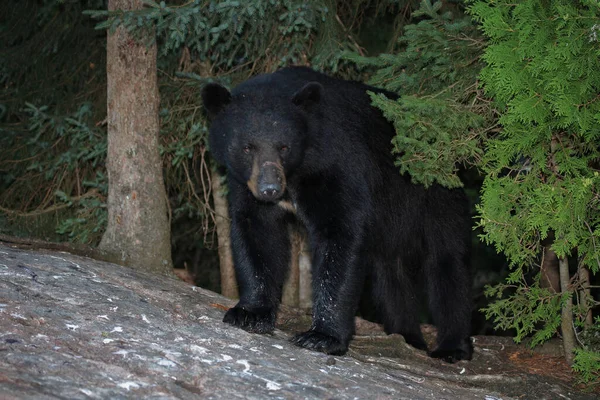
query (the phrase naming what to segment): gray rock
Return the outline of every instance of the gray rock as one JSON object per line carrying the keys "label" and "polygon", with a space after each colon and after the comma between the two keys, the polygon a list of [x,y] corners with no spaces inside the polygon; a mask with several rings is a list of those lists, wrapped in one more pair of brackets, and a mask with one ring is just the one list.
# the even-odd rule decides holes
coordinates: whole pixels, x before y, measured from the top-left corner
{"label": "gray rock", "polygon": [[111,264],[69,254],[49,251],[20,250],[0,245],[0,398],[39,399],[263,399],[462,399],[508,398],[495,392],[440,378],[440,374],[427,375],[390,367],[395,362],[389,358],[383,365],[348,356],[333,357],[299,348],[288,342],[290,334],[278,330],[272,335],[251,334],[222,323],[223,311],[235,303],[219,295],[168,277],[154,275]]}

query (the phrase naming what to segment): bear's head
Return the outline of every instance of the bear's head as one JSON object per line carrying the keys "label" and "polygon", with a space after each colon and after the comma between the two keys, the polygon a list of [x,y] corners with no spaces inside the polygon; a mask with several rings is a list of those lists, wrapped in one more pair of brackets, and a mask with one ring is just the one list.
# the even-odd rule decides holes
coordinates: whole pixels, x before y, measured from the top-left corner
{"label": "bear's head", "polygon": [[232,94],[224,87],[215,83],[207,84],[202,91],[203,104],[211,120],[209,139],[211,153],[218,163],[227,167],[229,175],[241,183],[246,184],[257,200],[276,203],[286,192],[286,181],[303,161],[306,148],[309,125],[309,113],[321,99],[322,86],[316,82],[310,82],[291,96],[287,96],[274,85],[251,85],[245,89],[237,90]]}

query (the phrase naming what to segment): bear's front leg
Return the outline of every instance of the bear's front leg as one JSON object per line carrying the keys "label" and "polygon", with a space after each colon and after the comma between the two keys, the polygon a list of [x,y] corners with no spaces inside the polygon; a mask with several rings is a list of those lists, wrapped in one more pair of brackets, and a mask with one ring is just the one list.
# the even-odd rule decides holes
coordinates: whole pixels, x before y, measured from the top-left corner
{"label": "bear's front leg", "polygon": [[253,198],[248,190],[230,181],[231,243],[236,275],[240,293],[240,300],[236,306],[228,310],[222,321],[254,333],[268,333],[274,330],[275,322],[283,285],[289,268],[290,254],[290,245],[287,219],[284,210],[273,204],[260,203]]}
{"label": "bear's front leg", "polygon": [[315,248],[313,252],[313,317],[311,329],[294,337],[291,342],[301,347],[334,355],[342,355],[347,352],[349,343],[355,331],[354,318],[364,283],[365,272],[359,258],[359,252],[362,241],[359,228],[357,231],[338,234],[328,237],[319,236],[311,241]]}

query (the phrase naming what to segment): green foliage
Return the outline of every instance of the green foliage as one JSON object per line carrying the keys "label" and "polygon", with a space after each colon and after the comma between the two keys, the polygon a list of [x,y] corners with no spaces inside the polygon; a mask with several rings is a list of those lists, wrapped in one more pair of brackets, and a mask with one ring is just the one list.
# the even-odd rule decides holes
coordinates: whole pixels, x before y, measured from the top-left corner
{"label": "green foliage", "polygon": [[600,381],[600,351],[592,351],[580,348],[575,349],[575,356],[573,366],[573,370],[579,373],[579,378],[582,383],[593,383],[597,386]]}
{"label": "green foliage", "polygon": [[[114,29],[121,24],[134,34],[142,32],[141,27],[156,29],[162,56],[174,56],[183,48],[188,49],[192,57],[208,65],[212,73],[229,71],[233,68],[251,66],[254,71],[266,71],[290,64],[304,64],[313,56],[319,59],[322,66],[330,64],[333,68],[337,64],[336,49],[330,45],[336,43],[344,48],[343,32],[337,32],[331,21],[335,21],[335,2],[326,1],[266,0],[232,1],[193,0],[182,5],[167,5],[164,1],[158,2],[146,0],[144,9],[130,12],[116,11],[86,11],[93,18],[105,20],[97,25],[97,29]],[[327,40],[320,40],[316,48],[318,53],[312,55],[312,46],[318,37],[318,32],[325,34],[327,29]]]}
{"label": "green foliage", "polygon": [[422,0],[419,9],[411,15],[422,19],[419,23],[405,25],[404,35],[400,37],[398,45],[401,49],[397,54],[384,54],[370,58],[348,53],[346,57],[361,66],[376,70],[369,83],[402,94],[397,101],[387,100],[382,96],[372,95],[373,102],[395,126],[397,135],[393,142],[398,164],[402,173],[409,172],[414,182],[430,186],[434,181],[449,187],[463,186],[457,174],[460,164],[476,164],[482,154],[480,143],[487,129],[493,122],[493,115],[479,95],[476,80],[481,67],[479,59],[484,44],[469,17],[460,14],[456,15],[444,9],[441,1]]}
{"label": "green foliage", "polygon": [[377,67],[370,82],[395,92],[418,94],[442,94],[455,95],[459,99],[468,99],[473,97],[474,84],[481,67],[479,60],[484,44],[475,26],[469,17],[461,14],[455,15],[452,11],[443,10],[442,1],[422,0],[419,9],[413,12],[411,17],[421,19],[418,23],[407,24],[404,28],[404,33],[398,40],[398,47],[402,50],[395,54],[382,54],[375,58],[369,58],[347,55],[352,59],[364,64]]}
{"label": "green foliage", "polygon": [[579,380],[584,383],[592,383],[597,386],[600,385],[600,317],[596,317],[595,324],[587,330],[580,336],[584,344],[584,347],[576,349],[574,358],[573,369],[579,373]]}
{"label": "green foliage", "polygon": [[[485,311],[486,318],[492,320],[497,328],[505,330],[516,329],[515,341],[520,342],[527,336],[534,333],[531,343],[532,348],[554,336],[561,323],[560,313],[562,305],[570,293],[566,293],[564,296],[556,295],[545,288],[541,288],[537,285],[531,285],[523,284],[524,278],[516,279],[515,275],[511,274],[510,281],[516,281],[508,285],[498,285],[486,288],[485,295],[496,299]],[[506,292],[511,293],[505,297]]]}
{"label": "green foliage", "polygon": [[[0,94],[0,122],[22,118],[20,111],[26,101],[39,106],[51,103],[58,113],[67,114],[78,108],[83,99],[75,99],[75,95],[81,91],[87,90],[91,93],[96,87],[98,80],[104,79],[105,47],[98,45],[89,46],[100,38],[92,28],[94,22],[82,17],[81,12],[87,8],[101,8],[106,6],[106,0],[81,0],[75,1],[53,0],[2,0],[0,4],[0,80],[2,87]],[[105,104],[105,95],[99,91],[95,96],[94,104]]]}
{"label": "green foliage", "polygon": [[102,82],[105,76],[105,49],[102,43],[102,37],[93,30],[94,23],[81,15],[84,8],[101,8],[106,6],[105,0],[86,0],[66,2],[62,0],[7,0],[0,2],[0,79],[3,89],[0,94],[0,203],[5,217],[7,232],[61,240],[53,234],[58,230],[73,239],[93,244],[99,239],[104,224],[105,210],[103,206],[106,189],[106,178],[103,173],[106,141],[104,128],[96,123],[104,118],[106,99]]}
{"label": "green foliage", "polygon": [[89,191],[94,195],[87,197],[82,197],[74,200],[63,192],[57,191],[56,195],[61,202],[69,206],[77,206],[71,208],[72,212],[67,216],[59,221],[56,228],[56,233],[66,236],[69,241],[81,243],[95,244],[99,242],[107,224],[107,214],[105,197],[96,194],[103,194],[107,192],[107,180],[105,176],[99,173],[95,181],[83,181],[83,188],[97,188],[97,191]]}
{"label": "green foliage", "polygon": [[46,179],[51,179],[63,169],[71,172],[81,164],[88,164],[93,168],[104,162],[107,148],[106,139],[100,128],[90,124],[92,115],[90,103],[84,103],[72,115],[60,116],[49,114],[47,106],[37,107],[31,104],[27,103],[24,111],[28,114],[28,130],[34,134],[27,141],[30,154],[34,155],[56,144],[55,139],[64,140],[66,146],[64,151],[58,154],[53,154],[52,158],[44,160],[32,160],[25,169],[41,172]]}
{"label": "green foliage", "polygon": [[600,9],[597,3],[562,1],[496,1],[491,4],[480,2],[473,4],[472,13],[480,21],[491,42],[484,55],[487,65],[480,75],[487,93],[494,96],[503,112],[500,119],[503,129],[500,135],[488,143],[482,165],[486,175],[480,212],[481,224],[485,231],[484,239],[494,244],[507,255],[513,266],[532,263],[539,250],[539,239],[547,236],[550,230],[554,231],[556,239],[553,248],[561,258],[577,249],[581,262],[595,273],[599,268],[600,247],[596,244],[600,238],[600,214],[599,210],[600,176],[597,166],[600,154],[597,144],[600,138],[600,100],[597,83],[600,79],[600,47],[592,35],[596,24],[600,22]]}
{"label": "green foliage", "polygon": [[[0,198],[2,202],[15,202],[23,204],[44,204],[49,212],[69,207],[73,209],[73,215],[60,222],[57,233],[66,234],[72,239],[88,243],[97,241],[102,233],[106,222],[106,211],[103,200],[107,191],[107,179],[103,170],[107,147],[106,137],[102,129],[96,126],[92,118],[93,114],[90,103],[83,103],[72,115],[60,116],[49,112],[48,106],[37,107],[27,102],[23,111],[27,116],[27,130],[23,138],[19,138],[17,132],[7,131],[5,135],[0,135],[0,147],[7,149],[0,158],[0,163],[5,165],[4,181],[0,183],[0,188],[4,189]],[[38,216],[44,212],[23,210],[12,214],[15,217],[25,218]],[[46,191],[39,191],[41,187],[48,187]],[[21,144],[17,148],[15,142]],[[52,191],[53,187],[59,188]]]}
{"label": "green foliage", "polygon": [[[160,88],[161,94],[161,154],[165,168],[164,175],[171,206],[173,226],[186,227],[182,232],[174,228],[172,234],[176,247],[193,247],[200,243],[211,245],[214,238],[210,233],[213,227],[212,223],[210,162],[208,158],[206,138],[207,132],[205,117],[199,102],[199,95],[201,88],[208,80],[193,74],[179,74],[183,78],[173,81],[163,80]],[[226,83],[226,79],[221,80]]]}
{"label": "green foliage", "polygon": [[474,113],[465,111],[465,107],[456,102],[432,98],[423,99],[413,95],[405,95],[397,101],[391,100],[381,94],[372,93],[371,97],[374,105],[381,109],[385,117],[393,123],[397,134],[392,141],[394,153],[398,155],[396,163],[402,173],[409,172],[415,181],[428,187],[436,181],[448,187],[459,187],[463,185],[457,174],[458,170],[457,163],[465,164],[480,156],[482,150],[478,147],[477,128],[481,128],[485,119]]}
{"label": "green foliage", "polygon": [[[513,270],[506,283],[488,291],[497,296],[513,284],[517,286],[509,297],[497,301],[485,310],[500,327],[517,329],[517,341],[529,333],[535,332],[533,345],[550,338],[558,325],[561,303],[582,283],[573,278],[570,291],[550,297],[530,281],[516,278],[526,276],[528,269],[536,276],[540,271],[532,268],[540,257],[541,241],[553,235],[552,248],[559,257],[576,257],[579,268],[587,268],[594,274],[600,271],[600,98],[600,48],[597,33],[600,22],[600,5],[597,1],[545,0],[523,1],[492,0],[474,2],[470,10],[490,42],[483,57],[486,65],[480,76],[487,94],[493,97],[501,113],[499,121],[503,128],[498,136],[488,140],[481,167],[485,174],[481,203],[478,207],[479,225],[483,230],[482,238],[507,256]],[[575,368],[589,380],[598,370],[590,362],[599,356],[586,350],[578,350]],[[575,307],[575,321],[580,327],[588,308],[588,304]],[[540,306],[547,315],[539,314]]]}

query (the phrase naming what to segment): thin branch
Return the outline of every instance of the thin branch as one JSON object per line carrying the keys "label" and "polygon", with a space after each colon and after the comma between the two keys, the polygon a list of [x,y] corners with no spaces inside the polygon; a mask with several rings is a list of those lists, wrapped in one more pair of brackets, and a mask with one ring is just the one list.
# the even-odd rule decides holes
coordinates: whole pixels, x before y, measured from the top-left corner
{"label": "thin branch", "polygon": [[37,209],[33,211],[27,212],[23,212],[6,208],[0,206],[0,211],[12,215],[19,217],[33,217],[71,207],[72,206],[72,202],[76,202],[86,198],[95,197],[99,196],[99,191],[95,188],[90,190],[82,195],[69,198],[70,203],[59,204],[44,208]]}

